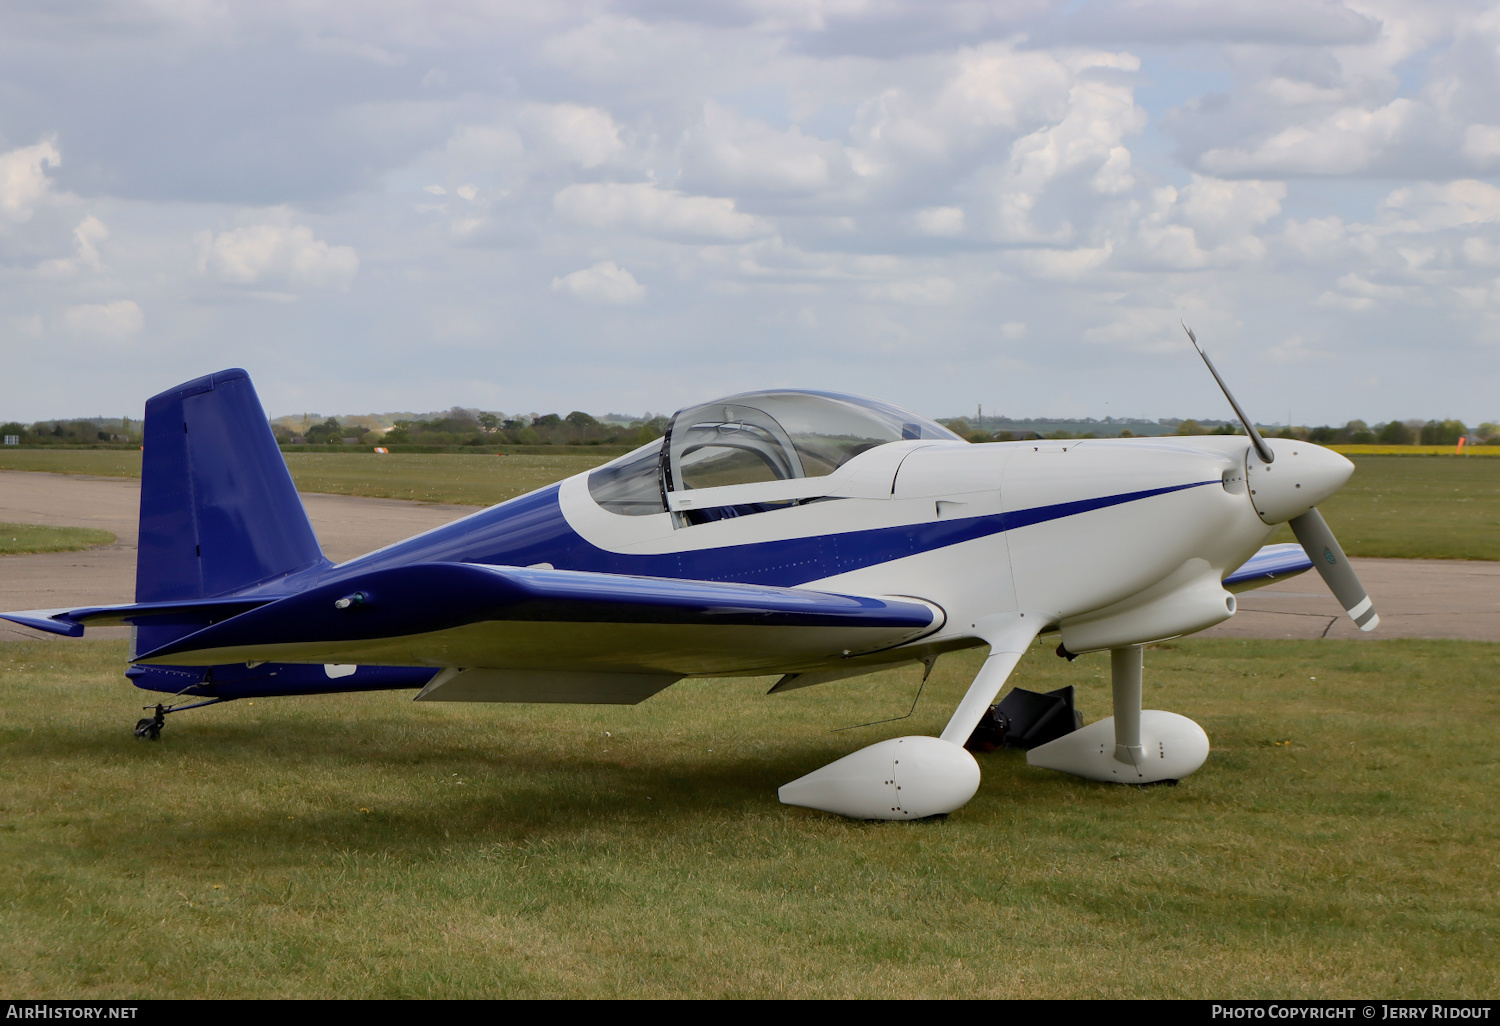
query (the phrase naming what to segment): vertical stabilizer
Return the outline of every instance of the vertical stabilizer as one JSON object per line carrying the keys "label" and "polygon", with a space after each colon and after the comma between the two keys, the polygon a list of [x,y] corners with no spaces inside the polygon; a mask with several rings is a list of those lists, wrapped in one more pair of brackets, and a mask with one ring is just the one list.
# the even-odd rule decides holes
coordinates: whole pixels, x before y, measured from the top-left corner
{"label": "vertical stabilizer", "polygon": [[136,601],[167,601],[225,595],[324,562],[324,557],[247,372],[232,368],[191,381],[153,397],[146,404]]}

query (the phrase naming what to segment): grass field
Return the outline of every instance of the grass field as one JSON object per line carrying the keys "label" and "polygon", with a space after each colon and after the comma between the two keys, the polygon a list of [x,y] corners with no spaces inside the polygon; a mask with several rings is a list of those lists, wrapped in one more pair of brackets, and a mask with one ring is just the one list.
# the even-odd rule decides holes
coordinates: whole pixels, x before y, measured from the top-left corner
{"label": "grass field", "polygon": [[[1321,507],[1348,554],[1353,556],[1500,560],[1500,461],[1396,456],[1354,456],[1357,472],[1344,489]],[[502,456],[460,455],[289,454],[288,463],[300,490],[479,505],[498,502],[603,463],[607,456],[584,448],[558,447],[555,453]],[[14,450],[0,453],[0,470],[38,470],[111,476],[139,476],[139,452]],[[1289,528],[1276,541],[1292,540]]]}
{"label": "grass field", "polygon": [[1500,445],[1465,446],[1461,453],[1456,452],[1456,446],[1444,445],[1394,445],[1370,444],[1368,445],[1332,445],[1328,447],[1349,457],[1375,455],[1424,456],[1432,455],[1447,456],[1460,455],[1465,458],[1471,457],[1500,456]]}
{"label": "grass field", "polygon": [[[1500,560],[1500,461],[1389,456],[1355,457],[1356,472],[1341,491],[1319,507],[1349,556]],[[1294,541],[1290,528],[1283,528],[1274,541]]]}
{"label": "grass field", "polygon": [[54,527],[26,524],[0,523],[0,555],[69,551],[80,550],[113,543],[117,539],[114,534],[105,530],[70,527]]}
{"label": "grass field", "polygon": [[[978,664],[975,652],[945,657],[911,720],[831,734],[829,728],[904,713],[917,680],[899,672],[764,698],[767,681],[683,682],[638,707],[413,706],[407,693],[246,701],[174,716],[159,744],[133,740],[129,730],[145,697],[120,678],[124,646],[113,642],[15,642],[0,646],[5,774],[0,774],[0,988],[10,997],[295,997],[852,996],[1495,997],[1500,923],[1500,757],[1494,743],[1496,645],[1455,642],[1248,642],[1191,640],[1147,652],[1147,705],[1183,712],[1205,725],[1215,747],[1205,768],[1175,788],[1123,789],[1029,768],[1018,753],[984,755],[981,792],[954,816],[915,824],[858,823],[777,804],[776,786],[879,737],[938,731]],[[1088,720],[1108,713],[1107,657],[1088,655],[1069,665],[1036,647],[1019,667],[1023,687],[1074,685]]]}
{"label": "grass field", "polygon": [[[493,504],[602,464],[620,453],[615,448],[559,446],[549,452],[509,455],[409,454],[380,455],[369,452],[286,454],[287,462],[299,490],[481,506]],[[62,450],[0,450],[0,469],[118,477],[139,477],[142,470],[140,451]]]}

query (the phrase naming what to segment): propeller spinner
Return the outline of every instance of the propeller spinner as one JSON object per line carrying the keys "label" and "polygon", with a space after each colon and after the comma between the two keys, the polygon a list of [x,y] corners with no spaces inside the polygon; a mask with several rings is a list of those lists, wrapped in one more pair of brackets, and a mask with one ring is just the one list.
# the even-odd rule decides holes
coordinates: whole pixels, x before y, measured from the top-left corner
{"label": "propeller spinner", "polygon": [[1274,474],[1272,466],[1276,459],[1275,449],[1261,436],[1230,391],[1191,329],[1184,324],[1184,329],[1220,387],[1250,439],[1252,449],[1247,454],[1247,481],[1250,486],[1250,497],[1260,518],[1269,524],[1287,522],[1313,564],[1348,615],[1364,631],[1374,630],[1380,622],[1370,597],[1353,570],[1337,540],[1315,504],[1335,493],[1353,471],[1352,463],[1329,450],[1307,443],[1298,443]]}

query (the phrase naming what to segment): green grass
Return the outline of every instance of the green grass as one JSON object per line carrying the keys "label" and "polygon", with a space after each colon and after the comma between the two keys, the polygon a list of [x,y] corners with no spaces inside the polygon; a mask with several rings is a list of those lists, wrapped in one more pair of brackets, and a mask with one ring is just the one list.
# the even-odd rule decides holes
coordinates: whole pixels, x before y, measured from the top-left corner
{"label": "green grass", "polygon": [[489,506],[600,465],[616,455],[588,447],[556,447],[552,452],[505,455],[404,454],[380,455],[369,453],[289,454],[286,459],[300,491],[383,497],[480,506]]}
{"label": "green grass", "polygon": [[[533,451],[502,456],[455,454],[290,453],[285,457],[299,491],[306,491],[482,506],[491,505],[603,464],[621,453],[616,447],[558,447],[540,453]],[[141,452],[81,450],[60,451],[40,450],[0,450],[0,470],[43,471],[57,473],[139,478],[141,471]]]}
{"label": "green grass", "polygon": [[[1412,558],[1500,560],[1500,462],[1490,460],[1400,456],[1355,456],[1356,472],[1340,492],[1319,507],[1347,553],[1352,556]],[[1289,528],[1283,528],[1274,541],[1294,541]]]}
{"label": "green grass", "polygon": [[0,470],[45,472],[110,477],[141,477],[141,452],[137,450],[81,450],[0,448]]}
{"label": "green grass", "polygon": [[[1147,703],[1193,716],[1215,745],[1206,767],[1176,788],[1123,789],[1029,768],[1017,752],[980,756],[985,781],[970,804],[944,821],[857,823],[776,803],[777,785],[880,737],[938,731],[978,665],[978,652],[945,657],[911,720],[837,733],[828,728],[905,712],[917,681],[899,672],[764,698],[767,681],[687,681],[636,707],[412,705],[408,693],[245,701],[171,717],[161,743],[134,741],[129,729],[146,698],[119,677],[125,648],[114,642],[18,642],[0,646],[3,764],[0,780],[0,989],[12,997],[868,996],[1493,997],[1497,948],[1500,825],[1494,645],[1456,642],[1249,642],[1191,640],[1147,652]],[[1018,671],[1024,687],[1077,686],[1087,719],[1108,714],[1107,657],[1064,663],[1037,646]]]}
{"label": "green grass", "polygon": [[0,523],[0,555],[70,551],[86,549],[113,543],[117,539],[114,534],[105,530],[71,527],[56,527],[11,523]]}
{"label": "green grass", "polygon": [[[1320,507],[1350,556],[1500,560],[1500,461],[1441,457],[1357,456],[1356,473],[1344,489]],[[485,455],[334,453],[288,454],[288,463],[300,490],[475,505],[496,503],[603,463],[612,455],[585,447],[557,447],[549,452],[501,456]],[[75,451],[13,450],[0,453],[0,470],[35,470],[115,476],[139,476],[140,453],[85,450]],[[1275,541],[1292,541],[1289,529],[1284,529]]]}

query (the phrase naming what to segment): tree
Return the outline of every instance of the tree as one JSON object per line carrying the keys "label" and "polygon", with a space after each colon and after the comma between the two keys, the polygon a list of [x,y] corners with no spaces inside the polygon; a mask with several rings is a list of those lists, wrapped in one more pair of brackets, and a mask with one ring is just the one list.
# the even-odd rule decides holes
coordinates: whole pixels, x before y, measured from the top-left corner
{"label": "tree", "polygon": [[1412,440],[1411,430],[1402,422],[1394,420],[1383,427],[1379,434],[1379,443],[1387,445],[1404,445],[1411,444]]}
{"label": "tree", "polygon": [[1180,436],[1197,435],[1203,434],[1204,432],[1200,424],[1194,419],[1189,418],[1180,422],[1177,426],[1175,433]]}
{"label": "tree", "polygon": [[323,423],[315,425],[307,430],[306,437],[309,444],[341,444],[343,429],[336,418],[329,417]]}
{"label": "tree", "polygon": [[1453,420],[1446,420],[1440,421],[1434,420],[1426,423],[1421,430],[1421,444],[1428,445],[1439,445],[1452,446],[1457,444],[1458,438],[1466,436],[1468,432],[1466,427],[1461,421]]}

